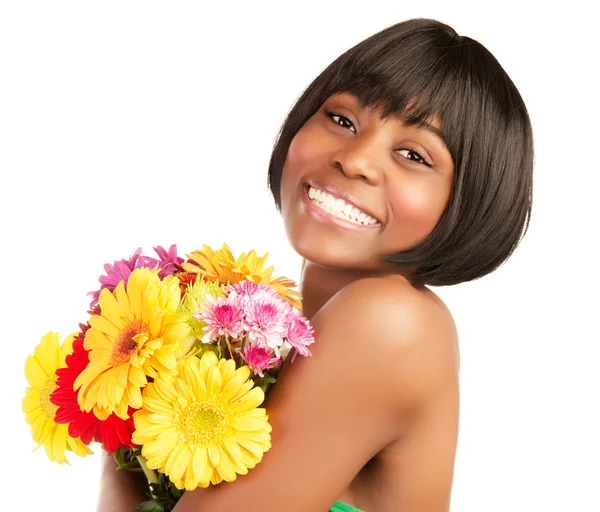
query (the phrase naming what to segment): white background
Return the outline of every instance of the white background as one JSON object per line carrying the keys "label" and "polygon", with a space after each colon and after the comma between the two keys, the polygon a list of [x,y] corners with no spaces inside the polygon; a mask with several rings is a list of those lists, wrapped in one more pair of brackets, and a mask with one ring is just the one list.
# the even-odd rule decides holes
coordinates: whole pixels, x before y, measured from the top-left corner
{"label": "white background", "polygon": [[4,2],[0,8],[0,240],[2,355],[2,453],[3,499],[12,494],[22,503],[12,509],[78,511],[93,510],[98,488],[99,457],[71,458],[71,467],[48,463],[43,450],[35,451],[20,405],[26,384],[23,372],[24,359],[49,329],[68,335],[85,318],[89,291],[95,288],[104,263],[125,257],[135,248],[177,243],[182,253],[227,241],[235,253],[253,248],[269,254],[278,274],[298,279],[300,259],[290,248],[266,185],[268,159],[281,121],[304,87],[339,54],[382,28],[412,17],[434,17],[484,44],[498,59],[520,90],[529,110],[535,134],[536,160],[533,215],[530,230],[514,256],[495,273],[475,282],[434,290],[448,303],[458,325],[461,345],[461,424],[451,512],[599,511],[600,451],[598,344],[598,252],[592,245],[598,237],[599,123],[597,67],[599,47],[588,2],[570,1],[556,11],[546,4],[541,12],[524,2],[393,2],[275,2],[258,6],[253,2],[230,2],[208,7],[197,2],[55,2]]}

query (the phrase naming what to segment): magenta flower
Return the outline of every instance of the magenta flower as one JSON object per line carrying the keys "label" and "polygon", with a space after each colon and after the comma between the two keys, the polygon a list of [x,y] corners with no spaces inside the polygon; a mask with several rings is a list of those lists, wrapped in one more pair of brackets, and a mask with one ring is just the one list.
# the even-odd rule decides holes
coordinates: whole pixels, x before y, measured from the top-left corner
{"label": "magenta flower", "polygon": [[240,353],[240,357],[244,360],[255,375],[259,375],[260,377],[264,377],[264,370],[268,370],[281,363],[282,361],[280,357],[273,357],[273,350],[256,345],[246,345],[243,351]]}
{"label": "magenta flower", "polygon": [[[162,265],[160,267],[162,271],[166,272],[166,275],[172,275],[176,271],[182,271],[183,269],[181,265],[183,262],[185,260],[177,255],[177,246],[174,244],[170,246],[168,251],[161,246],[153,246],[154,250],[158,256]],[[159,277],[165,277],[159,274]]]}
{"label": "magenta flower", "polygon": [[292,363],[297,353],[309,358],[311,354],[307,347],[314,342],[314,330],[308,321],[299,310],[290,305],[285,320],[284,324],[287,330],[285,335],[286,341],[291,347],[295,349],[295,353],[292,358]]}
{"label": "magenta flower", "polygon": [[227,297],[219,297],[216,301],[211,295],[207,295],[208,301],[203,310],[192,316],[208,324],[203,329],[206,333],[202,338],[202,343],[210,343],[215,340],[218,336],[228,336],[236,338],[243,333],[244,328],[243,323],[244,317],[244,313],[238,297],[234,295]]}
{"label": "magenta flower", "polygon": [[172,275],[176,271],[181,269],[180,263],[184,260],[176,255],[177,250],[176,245],[172,245],[167,252],[163,247],[159,246],[153,247],[160,259],[153,258],[142,254],[142,248],[135,249],[129,258],[116,261],[112,264],[104,264],[105,275],[100,276],[99,281],[101,285],[100,289],[87,294],[93,297],[90,306],[92,310],[98,305],[98,301],[101,290],[105,288],[113,291],[121,280],[126,285],[133,270],[137,268],[146,267],[152,269],[158,266],[159,272],[158,276],[162,279],[168,275]]}
{"label": "magenta flower", "polygon": [[284,323],[288,303],[282,299],[275,297],[265,290],[261,290],[248,297],[243,301],[243,305],[245,314],[244,325],[248,338],[254,343],[264,347],[269,347],[273,349],[277,357],[281,357],[280,348],[284,342],[283,338],[287,332]]}

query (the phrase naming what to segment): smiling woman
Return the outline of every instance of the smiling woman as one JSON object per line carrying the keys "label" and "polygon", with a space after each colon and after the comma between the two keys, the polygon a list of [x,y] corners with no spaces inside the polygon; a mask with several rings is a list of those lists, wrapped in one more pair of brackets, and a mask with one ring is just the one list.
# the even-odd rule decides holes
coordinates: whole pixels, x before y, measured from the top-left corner
{"label": "smiling woman", "polygon": [[[303,311],[316,331],[312,358],[284,364],[264,404],[272,427],[272,446],[258,466],[233,482],[185,492],[174,511],[284,511],[366,510],[370,512],[446,512],[449,508],[458,435],[459,403],[459,357],[457,328],[445,303],[426,286],[457,284],[489,274],[511,255],[526,230],[531,209],[533,158],[532,131],[523,99],[497,60],[480,44],[436,20],[412,19],[386,28],[342,54],[311,83],[292,108],[279,133],[269,165],[269,185],[292,247],[303,258],[301,284]],[[120,498],[119,477],[109,465],[100,509],[118,510]]]}
{"label": "smiling woman", "polygon": [[[336,59],[306,88],[283,123],[269,165],[269,184],[278,208],[282,211],[288,229],[304,229],[292,213],[297,200],[282,204],[286,194],[297,194],[309,178],[336,185],[342,174],[361,178],[348,181],[345,191],[360,196],[384,223],[373,239],[375,243],[336,249],[349,267],[365,256],[357,254],[358,247],[377,251],[389,268],[403,267],[410,275],[412,284],[437,286],[456,284],[479,278],[498,268],[514,251],[527,230],[531,213],[533,178],[533,135],[528,113],[520,94],[496,58],[480,43],[435,20],[415,19],[391,26],[356,45]],[[337,239],[326,244],[332,251]]]}

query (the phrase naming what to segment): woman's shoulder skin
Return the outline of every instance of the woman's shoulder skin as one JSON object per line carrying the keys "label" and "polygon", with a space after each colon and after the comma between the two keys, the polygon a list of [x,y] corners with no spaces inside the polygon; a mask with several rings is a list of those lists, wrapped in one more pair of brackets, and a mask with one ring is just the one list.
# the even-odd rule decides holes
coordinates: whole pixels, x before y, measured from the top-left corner
{"label": "woman's shoulder skin", "polygon": [[265,403],[272,426],[272,447],[256,467],[234,482],[186,493],[174,511],[182,512],[206,508],[216,512],[232,510],[241,505],[247,511],[327,511],[338,498],[369,511],[446,512],[448,506],[455,447],[455,412],[439,404],[448,400],[449,390],[457,395],[457,371],[456,332],[452,318],[442,301],[429,291],[414,289],[401,279],[378,277],[355,281],[335,294],[311,320],[315,330],[315,344],[311,346],[312,358],[297,358],[293,364],[286,362]]}
{"label": "woman's shoulder skin", "polygon": [[340,498],[367,511],[449,511],[459,424],[459,371],[460,361],[457,329],[451,313],[441,298],[428,288],[416,289],[403,278],[378,278],[355,284],[352,294],[378,294],[391,310],[400,310],[393,323],[400,332],[404,329],[413,331],[413,335],[399,336],[400,341],[409,345],[400,346],[397,355],[405,360],[397,364],[405,385],[414,384],[415,397],[399,398],[413,404],[412,414],[406,411],[398,438],[383,449],[364,467]]}

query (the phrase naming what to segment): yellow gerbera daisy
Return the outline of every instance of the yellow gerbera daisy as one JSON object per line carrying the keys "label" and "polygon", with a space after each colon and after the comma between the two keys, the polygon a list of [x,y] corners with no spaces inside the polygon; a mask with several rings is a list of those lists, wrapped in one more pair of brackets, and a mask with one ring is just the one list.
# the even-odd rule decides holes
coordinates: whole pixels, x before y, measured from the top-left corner
{"label": "yellow gerbera daisy", "polygon": [[135,431],[132,438],[133,442],[142,446],[142,456],[147,459],[147,466],[166,474],[178,488],[189,490],[236,479],[237,474],[244,474],[262,460],[262,456],[271,446],[270,434],[271,429],[265,409],[256,407],[264,400],[264,392],[249,379],[250,371],[246,365],[236,370],[234,360],[218,359],[214,352],[205,352],[200,359],[194,356],[180,360],[177,367],[178,375],[159,374],[157,378],[143,390],[143,408],[134,413]]}
{"label": "yellow gerbera daisy", "polygon": [[283,277],[271,278],[274,267],[264,268],[268,256],[266,252],[262,257],[258,257],[254,249],[247,253],[242,253],[236,260],[225,242],[220,250],[214,250],[205,244],[202,250],[197,250],[186,256],[193,261],[185,262],[182,265],[185,270],[192,273],[199,273],[210,279],[216,279],[225,284],[234,284],[244,280],[267,284],[277,290],[282,297],[294,306],[301,309],[301,293],[290,288],[297,286],[294,281]]}
{"label": "yellow gerbera daisy", "polygon": [[80,456],[93,453],[80,439],[72,438],[68,433],[68,424],[58,424],[54,422],[55,412],[59,408],[50,402],[50,395],[57,387],[56,383],[57,377],[56,370],[65,367],[65,358],[72,350],[73,336],[67,337],[59,347],[59,334],[54,332],[48,332],[41,340],[34,350],[34,354],[27,357],[25,364],[25,375],[30,386],[26,390],[26,394],[22,401],[22,409],[25,414],[26,422],[31,425],[31,434],[38,447],[43,445],[50,461],[55,461],[61,464],[68,462],[65,456],[65,451],[72,451]]}
{"label": "yellow gerbera daisy", "polygon": [[74,390],[81,386],[78,392],[78,401],[81,408],[86,411],[93,410],[98,419],[105,419],[113,412],[122,419],[128,419],[128,406],[138,409],[142,404],[141,390],[147,383],[147,376],[156,377],[157,371],[175,373],[178,352],[189,331],[186,315],[178,312],[180,297],[179,280],[169,275],[162,282],[154,269],[138,268],[130,274],[126,290],[122,280],[112,293],[104,288],[99,297],[101,314],[92,316],[89,322],[91,327],[85,334],[84,346],[89,352],[90,362],[74,382]]}

